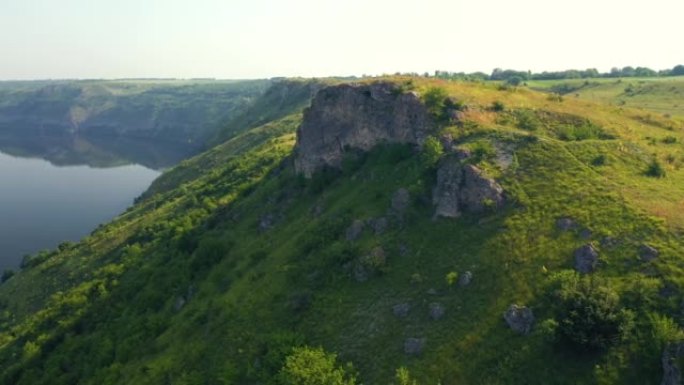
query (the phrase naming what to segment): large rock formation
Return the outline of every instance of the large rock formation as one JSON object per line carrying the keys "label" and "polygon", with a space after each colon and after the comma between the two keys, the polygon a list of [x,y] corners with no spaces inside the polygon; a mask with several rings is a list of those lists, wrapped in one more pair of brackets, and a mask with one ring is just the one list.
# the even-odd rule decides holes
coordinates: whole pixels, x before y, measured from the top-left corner
{"label": "large rock formation", "polygon": [[491,178],[487,178],[481,170],[475,166],[469,164],[463,165],[458,159],[448,158],[443,161],[437,172],[437,184],[433,190],[433,202],[436,207],[435,216],[450,217],[458,217],[463,212],[481,212],[488,208],[496,209],[504,204],[503,188]]}
{"label": "large rock formation", "polygon": [[661,381],[661,385],[677,385],[681,384],[681,371],[677,364],[677,360],[684,354],[684,344],[680,343],[670,343],[665,348],[662,354],[661,360],[663,372],[663,377]]}
{"label": "large rock formation", "polygon": [[315,171],[327,166],[336,168],[340,167],[345,151],[352,149],[367,151],[381,142],[402,143],[421,143],[432,125],[432,119],[417,94],[410,92],[404,93],[394,83],[381,82],[363,85],[341,85],[324,88],[318,92],[312,101],[311,107],[305,110],[303,121],[297,132],[297,143],[295,149],[295,169],[309,178]]}

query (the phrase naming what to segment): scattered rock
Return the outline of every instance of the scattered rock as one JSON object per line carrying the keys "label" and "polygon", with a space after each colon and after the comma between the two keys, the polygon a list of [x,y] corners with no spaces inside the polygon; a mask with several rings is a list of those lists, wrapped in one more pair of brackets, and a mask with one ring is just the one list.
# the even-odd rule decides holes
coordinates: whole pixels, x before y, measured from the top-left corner
{"label": "scattered rock", "polygon": [[464,160],[470,158],[472,155],[472,151],[468,149],[464,148],[457,148],[455,152],[456,158],[459,160]]}
{"label": "scattered rock", "polygon": [[447,133],[440,135],[439,140],[445,152],[449,152],[453,149],[454,141],[452,135],[448,133]]}
{"label": "scattered rock", "polygon": [[429,306],[429,314],[431,319],[433,320],[437,320],[442,319],[445,313],[445,309],[443,305],[439,303],[431,303]]}
{"label": "scattered rock", "polygon": [[574,253],[575,263],[574,267],[577,271],[584,274],[594,271],[597,265],[598,261],[598,253],[592,244],[587,244],[577,249]]}
{"label": "scattered rock", "polygon": [[426,293],[429,295],[431,295],[435,296],[439,294],[436,289],[432,288],[431,288],[429,289],[428,289]]}
{"label": "scattered rock", "polygon": [[269,213],[262,215],[259,220],[259,231],[264,232],[272,228],[274,224],[275,220],[274,215],[270,213]]}
{"label": "scattered rock", "polygon": [[592,235],[592,231],[586,228],[582,230],[581,230],[579,234],[579,237],[584,240],[588,240],[591,239]]}
{"label": "scattered rock", "polygon": [[681,373],[680,369],[677,365],[678,358],[681,357],[684,352],[684,346],[680,343],[671,344],[666,346],[662,354],[661,360],[663,371],[663,377],[661,381],[661,385],[681,385]]}
{"label": "scattered rock", "polygon": [[532,310],[524,306],[519,306],[512,303],[503,315],[506,322],[511,329],[517,333],[525,335],[529,333],[535,320]]}
{"label": "scattered rock", "polygon": [[467,271],[460,275],[460,276],[458,280],[458,285],[462,287],[468,286],[471,283],[473,275],[471,271]]}
{"label": "scattered rock", "polygon": [[313,99],[309,108],[305,110],[302,122],[297,131],[297,142],[294,150],[296,171],[308,177],[325,166],[339,168],[345,153],[349,149],[367,151],[381,142],[421,144],[434,123],[429,113],[417,94],[412,92],[403,92],[395,84],[388,82],[375,82],[377,83],[352,85],[346,84],[327,87],[319,91]]}
{"label": "scattered rock", "polygon": [[452,124],[458,125],[462,125],[464,120],[466,116],[465,113],[456,109],[451,108],[446,111],[446,115],[449,119],[449,123]]}
{"label": "scattered rock", "polygon": [[178,296],[174,304],[174,310],[177,312],[181,310],[185,305],[186,303],[186,298],[185,300],[184,296]]}
{"label": "scattered rock", "polygon": [[649,245],[645,244],[642,244],[639,250],[639,255],[642,261],[648,262],[653,260],[657,258],[659,255],[659,251],[655,248]]}
{"label": "scattered rock", "polygon": [[392,311],[395,316],[399,318],[405,318],[409,314],[411,306],[407,303],[399,303],[401,304],[397,304],[392,307]]}
{"label": "scattered rock", "polygon": [[296,312],[300,312],[305,310],[309,308],[311,303],[311,293],[296,293],[290,297],[289,304],[290,309]]}
{"label": "scattered rock", "polygon": [[600,243],[602,247],[608,248],[612,248],[618,245],[619,241],[618,239],[614,238],[615,237],[606,236],[601,239]]}
{"label": "scattered rock", "polygon": [[365,282],[369,279],[369,275],[368,272],[364,266],[360,264],[355,264],[354,266],[353,273],[353,277],[355,281],[360,283]]}
{"label": "scattered rock", "polygon": [[358,239],[361,235],[363,231],[365,226],[364,221],[358,219],[353,221],[351,225],[347,228],[346,233],[346,239],[349,241],[354,241]]}
{"label": "scattered rock", "polygon": [[417,355],[421,354],[424,348],[426,342],[426,338],[407,338],[404,342],[404,350],[405,354],[410,355]]}
{"label": "scattered rock", "polygon": [[388,226],[388,222],[387,218],[383,217],[379,217],[379,218],[369,220],[370,226],[372,228],[375,235],[379,235],[383,234],[386,230]]}
{"label": "scattered rock", "polygon": [[408,207],[410,203],[410,194],[408,190],[404,188],[399,188],[393,195],[391,201],[391,206],[393,211],[400,214],[404,212]]}
{"label": "scattered rock", "polygon": [[556,226],[558,230],[563,231],[568,231],[573,229],[577,226],[573,219],[566,217],[562,217],[564,218],[559,218],[556,222]]}
{"label": "scattered rock", "polygon": [[313,206],[310,211],[310,215],[313,217],[318,217],[323,213],[324,209],[323,205],[319,203]]}
{"label": "scattered rock", "polygon": [[405,244],[403,243],[399,245],[398,250],[400,256],[407,256],[410,252],[410,248]]}

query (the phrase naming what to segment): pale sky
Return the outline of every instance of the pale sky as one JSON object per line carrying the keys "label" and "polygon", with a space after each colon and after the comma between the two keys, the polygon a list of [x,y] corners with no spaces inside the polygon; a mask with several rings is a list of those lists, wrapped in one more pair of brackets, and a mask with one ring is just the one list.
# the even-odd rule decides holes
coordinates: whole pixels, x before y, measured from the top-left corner
{"label": "pale sky", "polygon": [[0,79],[171,77],[259,78],[277,76],[299,76],[310,77],[433,71],[437,70],[490,72],[497,67],[534,71],[595,68],[607,72],[611,67],[640,66],[662,69],[684,63],[684,50],[680,46],[684,32],[684,0],[336,0],[0,0]]}

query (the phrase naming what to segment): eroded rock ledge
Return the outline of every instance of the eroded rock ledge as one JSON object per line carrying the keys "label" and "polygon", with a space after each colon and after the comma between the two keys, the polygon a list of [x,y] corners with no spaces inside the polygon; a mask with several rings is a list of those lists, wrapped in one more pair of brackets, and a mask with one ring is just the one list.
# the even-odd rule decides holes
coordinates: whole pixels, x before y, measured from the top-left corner
{"label": "eroded rock ledge", "polygon": [[367,151],[379,143],[422,143],[433,122],[427,110],[415,92],[404,92],[393,83],[384,82],[362,85],[352,85],[346,84],[324,88],[318,92],[312,101],[311,107],[304,111],[304,118],[297,132],[297,143],[295,149],[295,167],[297,172],[309,177],[315,172],[325,167],[340,168],[345,150],[354,149]]}
{"label": "eroded rock ledge", "polygon": [[435,206],[435,217],[459,217],[462,212],[481,213],[487,209],[496,209],[504,205],[504,192],[502,187],[494,180],[485,176],[482,170],[473,165],[461,163],[457,158],[447,158],[442,161],[437,173],[437,184],[433,190],[433,202]]}

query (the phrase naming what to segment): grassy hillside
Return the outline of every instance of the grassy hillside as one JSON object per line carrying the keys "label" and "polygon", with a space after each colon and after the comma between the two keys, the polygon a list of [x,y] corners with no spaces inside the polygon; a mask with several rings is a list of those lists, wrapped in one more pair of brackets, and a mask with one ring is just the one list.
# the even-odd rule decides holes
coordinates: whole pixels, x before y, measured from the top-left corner
{"label": "grassy hillside", "polygon": [[684,104],[682,100],[684,93],[684,77],[661,77],[663,78],[585,79],[537,81],[527,81],[530,88],[557,92],[566,96],[624,107],[640,109],[651,113],[657,116],[671,116],[684,120]]}
{"label": "grassy hillside", "polygon": [[[439,162],[427,153],[406,145],[381,145],[367,154],[349,157],[340,172],[323,172],[308,180],[294,174],[291,153],[301,115],[294,106],[286,116],[253,129],[176,167],[158,180],[133,208],[79,243],[35,256],[25,269],[0,286],[0,362],[3,383],[24,384],[292,384],[296,346],[319,347],[336,354],[339,365],[352,362],[359,384],[400,384],[394,373],[403,366],[418,384],[657,384],[662,376],[661,354],[667,344],[680,341],[684,243],[681,239],[684,175],[683,126],[676,120],[572,97],[562,99],[522,88],[409,78],[392,78],[401,88],[429,95],[439,88],[461,105],[458,124],[443,123],[431,134],[437,138],[451,135],[458,147],[473,154],[467,160],[497,179],[505,189],[508,203],[501,210],[452,218],[433,218],[432,191]],[[510,304],[527,305],[537,318],[530,335],[519,335],[508,328],[502,316]],[[574,250],[591,242],[599,253],[599,265],[595,273],[580,278],[572,269]],[[408,338],[425,339],[420,355],[406,355],[403,347]],[[398,210],[391,199],[400,187],[410,192],[407,208]],[[359,219],[367,223],[357,239],[350,240],[346,232]],[[658,258],[639,257],[645,243],[659,250]],[[397,304],[411,308],[403,318],[393,313]],[[454,282],[470,273],[473,279],[466,287]],[[563,231],[556,222],[569,217],[573,224]],[[435,306],[444,309],[443,317],[430,317]],[[439,114],[441,100],[435,99],[429,107]]]}

